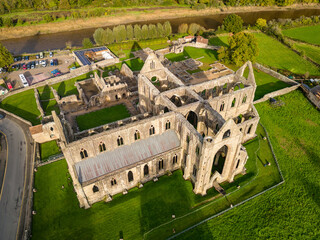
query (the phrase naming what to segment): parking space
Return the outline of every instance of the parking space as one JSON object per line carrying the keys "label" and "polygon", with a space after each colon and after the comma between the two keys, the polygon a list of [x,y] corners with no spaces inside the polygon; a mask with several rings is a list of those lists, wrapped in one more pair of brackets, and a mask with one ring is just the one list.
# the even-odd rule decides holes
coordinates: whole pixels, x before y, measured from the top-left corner
{"label": "parking space", "polygon": [[[24,74],[25,77],[30,85],[31,85],[49,78],[70,72],[69,67],[75,60],[75,56],[63,55],[58,56],[44,56],[44,58],[35,59],[37,58],[26,60],[16,61],[13,65],[18,65],[26,67],[20,67],[20,69],[15,69],[11,72],[7,73],[2,73],[3,77],[6,77],[7,81],[11,83],[14,89],[19,88],[23,86],[20,80],[19,74]],[[29,67],[26,65],[29,64]]]}

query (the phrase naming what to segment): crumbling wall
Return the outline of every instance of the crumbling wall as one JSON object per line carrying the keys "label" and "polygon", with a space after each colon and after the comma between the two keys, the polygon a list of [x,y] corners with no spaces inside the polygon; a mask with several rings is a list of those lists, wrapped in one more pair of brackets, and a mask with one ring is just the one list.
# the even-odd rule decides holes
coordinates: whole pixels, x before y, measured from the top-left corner
{"label": "crumbling wall", "polygon": [[40,113],[42,117],[42,119],[45,115],[45,114],[41,105],[40,100],[39,94],[37,89],[34,89],[34,94],[36,102],[37,107],[40,112]]}

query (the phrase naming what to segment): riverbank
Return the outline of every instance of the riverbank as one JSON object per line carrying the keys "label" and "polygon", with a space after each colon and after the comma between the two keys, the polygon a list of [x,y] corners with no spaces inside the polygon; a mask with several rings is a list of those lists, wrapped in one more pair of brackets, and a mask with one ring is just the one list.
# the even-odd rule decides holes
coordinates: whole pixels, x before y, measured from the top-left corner
{"label": "riverbank", "polygon": [[126,24],[140,22],[146,22],[150,21],[172,19],[184,17],[190,17],[214,15],[220,14],[267,11],[279,11],[297,9],[320,9],[320,4],[296,4],[286,7],[279,7],[275,6],[263,7],[251,7],[253,6],[239,7],[209,8],[199,11],[187,8],[177,9],[167,8],[169,9],[164,9],[136,11],[128,11],[124,13],[115,14],[107,16],[82,19],[78,19],[66,20],[58,22],[45,23],[41,24],[6,28],[0,28],[0,40],[4,40],[18,38],[41,35],[43,34],[67,32],[76,30],[89,29],[101,27],[106,27],[121,24]]}

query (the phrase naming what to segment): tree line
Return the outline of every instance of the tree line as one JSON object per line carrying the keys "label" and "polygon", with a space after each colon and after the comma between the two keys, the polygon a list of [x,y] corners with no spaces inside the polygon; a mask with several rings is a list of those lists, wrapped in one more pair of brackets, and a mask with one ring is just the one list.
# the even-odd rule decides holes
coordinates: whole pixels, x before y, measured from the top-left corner
{"label": "tree line", "polygon": [[118,25],[112,29],[108,28],[106,29],[100,28],[96,29],[93,35],[94,41],[99,45],[103,45],[110,44],[115,42],[119,43],[128,40],[141,40],[158,38],[171,36],[172,32],[172,28],[170,22],[166,21],[163,25],[160,23],[156,24],[143,25],[141,26],[137,24],[133,26],[131,25]]}

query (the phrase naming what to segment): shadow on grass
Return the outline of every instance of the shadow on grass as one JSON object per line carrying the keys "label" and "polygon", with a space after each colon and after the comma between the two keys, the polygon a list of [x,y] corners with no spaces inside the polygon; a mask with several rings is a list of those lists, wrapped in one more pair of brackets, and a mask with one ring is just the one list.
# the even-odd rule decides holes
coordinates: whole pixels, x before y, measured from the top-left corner
{"label": "shadow on grass", "polygon": [[267,83],[262,85],[258,85],[256,90],[254,100],[257,100],[261,98],[266,94],[271,93],[271,92],[279,90],[291,86],[279,80],[279,81]]}
{"label": "shadow on grass", "polygon": [[[22,109],[21,109],[9,104],[0,104],[0,107],[20,117],[29,121],[34,125],[40,124],[40,121],[37,115],[26,111]],[[40,116],[40,113],[39,114]]]}

